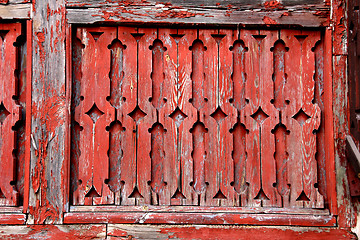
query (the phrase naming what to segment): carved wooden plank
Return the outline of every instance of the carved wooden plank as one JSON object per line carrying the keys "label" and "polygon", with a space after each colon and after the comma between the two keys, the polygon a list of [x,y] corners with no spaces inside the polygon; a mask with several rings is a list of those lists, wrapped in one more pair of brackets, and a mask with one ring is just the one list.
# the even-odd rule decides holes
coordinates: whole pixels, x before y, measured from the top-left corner
{"label": "carved wooden plank", "polygon": [[229,49],[232,53],[232,72],[231,76],[233,95],[229,102],[231,102],[237,111],[236,119],[237,118],[236,124],[229,130],[233,135],[233,145],[232,156],[234,164],[234,179],[233,186],[236,193],[234,197],[235,205],[240,206],[246,205],[247,198],[246,194],[247,184],[245,179],[246,161],[247,156],[246,149],[246,135],[247,131],[244,124],[240,121],[240,113],[243,109],[246,103],[245,98],[245,84],[246,80],[245,63],[245,54],[248,50],[244,43],[240,38],[240,31],[234,31],[233,36],[234,41]]}
{"label": "carved wooden plank", "polygon": [[[282,33],[285,42],[289,49],[287,57],[287,61],[293,64],[286,64],[286,71],[289,77],[288,78],[286,89],[286,98],[290,103],[284,112],[283,119],[290,131],[288,140],[289,154],[289,180],[291,187],[290,203],[292,205],[318,207],[323,207],[323,197],[319,194],[315,184],[317,181],[317,170],[315,157],[316,147],[316,131],[319,127],[320,123],[320,110],[318,105],[312,103],[314,97],[314,89],[315,57],[311,50],[319,39],[319,33],[311,32],[284,31]],[[294,66],[299,72],[295,75]],[[309,52],[312,54],[304,54],[304,52]]]}
{"label": "carved wooden plank", "polygon": [[223,121],[219,122],[221,126],[218,130],[218,134],[221,136],[223,132],[226,132],[222,138],[222,142],[218,143],[224,145],[220,150],[221,154],[218,163],[219,174],[222,178],[220,182],[220,191],[228,198],[225,200],[221,200],[221,206],[239,206],[235,203],[234,198],[235,192],[232,186],[234,183],[234,167],[232,155],[232,151],[234,150],[233,143],[234,142],[232,133],[230,135],[230,130],[237,120],[237,110],[230,104],[233,100],[233,83],[231,78],[233,55],[230,48],[237,37],[237,31],[227,30],[219,30],[219,34],[213,36],[217,42],[218,46],[218,108],[222,109],[227,116]]}
{"label": "carved wooden plank", "polygon": [[164,196],[170,200],[169,204],[180,205],[184,202],[186,198],[183,193],[183,188],[189,189],[189,179],[187,185],[188,186],[183,186],[182,174],[184,170],[182,153],[181,149],[182,137],[180,134],[180,127],[186,116],[180,109],[179,97],[181,96],[180,86],[182,88],[184,87],[180,85],[179,78],[179,43],[184,35],[179,35],[177,29],[159,29],[159,40],[164,43],[165,53],[163,62],[165,83],[162,85],[163,99],[166,103],[160,115],[166,129],[164,150],[165,152],[165,158],[164,167],[167,192],[164,192],[169,196]]}
{"label": "carved wooden plank", "polygon": [[[109,165],[107,152],[109,148],[109,142],[103,139],[109,139],[109,133],[105,130],[115,118],[115,110],[106,99],[110,94],[110,81],[109,77],[110,65],[110,50],[102,51],[103,46],[108,46],[116,36],[116,28],[96,29],[89,29],[78,29],[77,36],[85,45],[83,51],[81,71],[82,74],[80,90],[81,93],[79,106],[75,110],[75,120],[80,124],[80,150],[81,154],[79,160],[79,185],[74,195],[79,204],[84,204],[89,205],[103,202],[110,203],[115,199],[108,199],[111,195],[108,187],[104,181],[109,178],[108,173]],[[100,164],[101,168],[97,167]]]}
{"label": "carved wooden plank", "polygon": [[[193,70],[194,62],[194,53],[189,46],[192,46],[197,37],[197,29],[187,29],[189,30],[179,29],[177,35],[173,37],[178,39],[178,77],[177,94],[176,98],[179,111],[171,117],[177,121],[178,128],[177,132],[178,140],[177,145],[179,150],[178,154],[181,158],[180,166],[181,170],[178,177],[182,180],[177,184],[181,184],[181,192],[186,199],[182,201],[187,205],[197,205],[199,204],[194,188],[195,178],[195,158],[194,160],[195,153],[193,149],[194,141],[193,133],[190,131],[197,119],[197,109],[193,107],[191,101],[194,101],[192,76],[194,69]],[[192,195],[196,197],[193,199]]]}
{"label": "carved wooden plank", "polygon": [[[113,146],[117,146],[121,149],[112,153],[113,158],[118,160],[116,166],[111,165],[113,173],[110,178],[110,183],[115,192],[121,189],[121,203],[117,194],[115,204],[131,205],[135,205],[135,198],[129,198],[136,187],[136,177],[134,178],[133,173],[137,171],[136,161],[137,155],[136,135],[133,131],[136,127],[136,123],[130,114],[136,107],[137,103],[138,85],[138,74],[137,76],[138,67],[137,63],[138,57],[134,57],[132,54],[138,55],[138,43],[136,39],[132,34],[136,34],[136,28],[118,27],[117,32],[117,40],[113,41],[115,49],[111,52],[114,54],[112,68],[114,72],[111,88],[111,100],[112,104],[117,110],[117,120],[121,122],[116,123],[119,129],[121,123],[122,128],[121,139],[114,139]],[[121,152],[121,160],[119,157],[119,152]]]}
{"label": "carved wooden plank", "polygon": [[245,40],[245,45],[249,47],[248,64],[246,67],[247,73],[246,98],[248,102],[241,115],[242,122],[244,122],[246,127],[250,131],[247,137],[247,147],[248,157],[246,169],[247,181],[249,184],[249,201],[256,205],[273,206],[278,206],[281,202],[278,194],[274,187],[276,180],[275,159],[271,153],[275,152],[274,140],[271,131],[278,122],[278,111],[271,103],[274,93],[272,79],[273,59],[270,50],[276,40],[276,31],[254,31],[241,32],[241,38]]}
{"label": "carved wooden plank", "polygon": [[15,75],[18,67],[18,57],[17,48],[14,46],[17,38],[21,33],[21,24],[9,24],[5,25],[0,25],[0,29],[1,37],[0,41],[1,49],[1,76],[0,83],[1,89],[0,97],[1,103],[0,108],[1,124],[0,128],[1,136],[1,145],[0,143],[1,158],[0,173],[2,177],[0,184],[0,206],[17,206],[19,194],[15,187],[16,175],[16,160],[13,156],[16,150],[16,139],[15,124],[20,120],[21,114],[20,106],[16,104],[15,100],[18,96],[18,76]]}
{"label": "carved wooden plank", "polygon": [[151,76],[153,66],[152,62],[153,56],[153,52],[148,48],[153,45],[157,37],[157,33],[156,29],[149,28],[151,29],[139,29],[138,62],[138,87],[138,104],[139,108],[136,109],[136,114],[141,118],[138,124],[137,131],[137,184],[138,190],[143,199],[140,203],[145,204],[153,203],[153,204],[158,205],[157,193],[150,189],[156,185],[150,186],[149,184],[153,179],[152,171],[156,171],[153,168],[153,162],[150,156],[152,149],[152,137],[149,131],[157,119],[156,108],[153,106],[151,101],[153,97],[153,88]]}

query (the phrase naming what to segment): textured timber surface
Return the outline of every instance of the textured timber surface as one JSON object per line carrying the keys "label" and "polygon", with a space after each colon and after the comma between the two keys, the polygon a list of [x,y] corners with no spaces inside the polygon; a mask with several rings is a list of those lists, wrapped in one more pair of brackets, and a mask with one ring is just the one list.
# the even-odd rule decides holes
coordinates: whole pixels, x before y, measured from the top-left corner
{"label": "textured timber surface", "polygon": [[320,32],[287,30],[271,31],[263,30],[171,29],[161,28],[102,27],[98,28],[77,28],[73,40],[72,116],[71,205],[116,205],[203,206],[236,207],[325,208],[327,192],[326,172],[318,172],[326,167],[324,149],[323,84],[324,55]]}

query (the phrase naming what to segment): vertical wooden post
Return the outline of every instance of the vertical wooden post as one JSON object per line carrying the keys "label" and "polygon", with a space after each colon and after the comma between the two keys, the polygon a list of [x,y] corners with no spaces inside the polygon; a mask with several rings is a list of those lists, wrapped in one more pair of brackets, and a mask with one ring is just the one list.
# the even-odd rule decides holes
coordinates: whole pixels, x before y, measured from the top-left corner
{"label": "vertical wooden post", "polygon": [[33,43],[32,106],[31,152],[30,175],[29,223],[41,224],[48,223],[62,223],[62,216],[64,200],[64,195],[63,187],[66,176],[64,167],[65,152],[66,112],[65,57],[65,0],[51,0],[47,1],[33,1]]}

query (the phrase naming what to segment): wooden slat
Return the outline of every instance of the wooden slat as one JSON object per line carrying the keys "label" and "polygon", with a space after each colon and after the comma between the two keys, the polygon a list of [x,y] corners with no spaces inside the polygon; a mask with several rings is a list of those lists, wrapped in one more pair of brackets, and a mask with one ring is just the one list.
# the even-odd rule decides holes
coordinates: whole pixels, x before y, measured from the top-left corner
{"label": "wooden slat", "polygon": [[5,239],[36,239],[40,238],[59,239],[102,239],[106,238],[106,224],[99,225],[101,224],[81,225],[77,224],[75,225],[34,225],[12,226],[0,226],[1,231],[0,238]]}
{"label": "wooden slat", "polygon": [[[301,0],[284,0],[280,2],[282,4],[269,2],[267,3],[260,0],[243,0],[239,1],[233,0],[199,0],[201,1],[189,0],[186,1],[182,0],[170,0],[166,2],[162,2],[151,0],[145,2],[133,1],[129,1],[123,5],[140,6],[157,6],[161,5],[165,7],[196,7],[206,9],[208,8],[213,9],[239,9],[243,10],[248,9],[266,9],[270,10],[275,9],[289,9],[304,9],[306,5],[306,7],[313,9],[321,9],[328,8],[323,1],[319,0],[313,0],[309,1]],[[113,6],[118,6],[122,3],[115,2],[96,0],[92,0],[88,1],[84,0],[71,0],[67,1],[67,7],[90,7]],[[9,0],[12,1],[20,1],[18,0]]]}
{"label": "wooden slat", "polygon": [[31,16],[31,3],[27,3],[25,4],[14,4],[4,5],[0,5],[0,15],[1,19],[29,19]]}
{"label": "wooden slat", "polygon": [[[114,164],[111,166],[115,174],[110,179],[110,184],[113,180],[113,191],[117,191],[122,187],[120,197],[116,192],[116,196],[115,204],[134,205],[135,203],[135,198],[129,198],[135,188],[137,178],[132,174],[137,172],[136,163],[137,154],[136,135],[133,131],[136,127],[136,123],[129,114],[136,108],[137,102],[138,87],[137,84],[138,81],[137,76],[138,67],[137,62],[138,58],[133,56],[138,56],[137,42],[132,34],[137,32],[135,28],[118,27],[117,32],[117,38],[120,42],[117,43],[119,49],[111,53],[114,54],[112,68],[114,72],[113,75],[111,87],[111,105],[117,109],[117,120],[119,120],[122,126],[121,139],[117,139],[113,142],[114,146],[119,146],[120,149],[112,155],[118,161],[115,168]],[[116,69],[117,63],[119,65]]]}
{"label": "wooden slat", "polygon": [[[176,100],[179,110],[178,114],[183,113],[185,118],[176,131],[177,139],[177,158],[179,162],[179,167],[182,169],[179,172],[178,178],[180,178],[179,185],[179,189],[186,199],[181,201],[186,205],[198,205],[197,197],[194,190],[195,174],[194,155],[196,154],[193,152],[194,142],[193,134],[190,131],[197,120],[197,109],[193,107],[189,100],[194,98],[193,93],[193,89],[192,74],[194,74],[193,69],[193,51],[188,48],[192,46],[197,36],[197,30],[195,29],[189,30],[179,29],[177,35],[173,37],[178,39],[178,54],[177,58],[178,64]],[[196,198],[192,198],[193,193]]]}
{"label": "wooden slat", "polygon": [[[80,104],[75,110],[75,120],[79,123],[81,128],[80,137],[80,150],[81,154],[79,160],[79,185],[75,195],[80,204],[86,204],[113,203],[114,199],[107,185],[105,185],[105,180],[109,178],[108,174],[109,164],[107,152],[109,148],[109,140],[104,141],[104,139],[109,139],[109,132],[105,130],[115,118],[115,110],[106,99],[110,94],[110,81],[109,77],[110,65],[110,50],[104,52],[100,50],[108,46],[116,36],[116,28],[94,29],[77,29],[77,36],[85,46],[83,51],[81,71],[82,75],[81,82],[81,89]],[[103,166],[100,168],[96,166]]]}
{"label": "wooden slat", "polygon": [[153,226],[136,224],[109,224],[107,236],[111,239],[125,238],[146,239],[169,239],[173,238],[178,239],[212,239],[220,237],[226,239],[236,239],[240,238],[247,239],[272,239],[275,235],[277,240],[298,239],[330,239],[332,238],[340,240],[351,239],[357,239],[351,233],[345,230],[336,228],[326,228],[306,229],[306,231],[300,231],[304,229],[300,227],[279,228],[260,226],[256,227],[252,226],[229,226],[225,227],[213,226],[187,226],[151,225]]}
{"label": "wooden slat", "polygon": [[[199,212],[214,213],[234,213],[234,207],[219,207],[197,206],[156,206],[152,205],[146,207],[142,206],[119,206],[103,205],[101,206],[71,206],[70,212],[78,212],[76,213],[85,212],[154,212],[161,213],[159,212],[189,213]],[[298,209],[292,207],[286,208],[272,208],[250,207],[236,207],[236,213],[241,214],[256,214],[260,213],[269,214],[278,214],[301,215],[330,215],[329,210],[325,209],[308,209],[304,208]]]}
{"label": "wooden slat", "polygon": [[68,224],[75,223],[79,224],[92,223],[129,223],[162,224],[168,223],[169,224],[199,224],[203,225],[222,224],[236,224],[259,225],[293,226],[308,226],[309,224],[314,227],[323,226],[336,226],[336,218],[333,216],[327,216],[297,215],[267,214],[240,214],[232,213],[234,214],[225,213],[227,214],[219,213],[220,214],[212,213],[189,213],[185,214],[177,213],[132,213],[126,212],[118,213],[110,212],[106,213],[102,212],[89,212],[87,213],[65,213],[65,219],[64,223]]}
{"label": "wooden slat", "polygon": [[150,204],[151,200],[156,205],[158,204],[156,194],[152,194],[151,186],[149,184],[152,180],[152,159],[150,158],[151,146],[151,134],[149,130],[156,121],[156,110],[150,101],[153,94],[151,74],[153,65],[152,62],[152,53],[149,48],[154,42],[157,37],[157,30],[152,28],[147,29],[139,29],[138,33],[142,34],[139,40],[138,51],[138,107],[147,115],[142,118],[137,127],[137,186],[139,191],[143,198],[139,200],[141,204]]}
{"label": "wooden slat", "polygon": [[247,74],[246,91],[245,95],[248,102],[241,114],[241,121],[245,123],[246,128],[250,131],[246,138],[247,140],[247,150],[248,156],[246,170],[246,180],[249,185],[249,201],[253,202],[253,206],[267,205],[272,206],[277,206],[281,204],[278,193],[274,188],[274,183],[276,183],[276,177],[275,160],[272,154],[275,150],[274,140],[271,131],[278,122],[278,112],[271,103],[274,94],[272,81],[273,61],[270,49],[276,40],[276,32],[272,31],[257,31],[242,31],[241,36],[249,50],[247,61],[246,70]]}
{"label": "wooden slat", "polygon": [[161,8],[157,10],[151,8],[121,7],[116,8],[90,8],[80,9],[76,8],[67,10],[67,15],[69,23],[84,24],[119,21],[126,23],[165,23],[210,24],[208,25],[221,24],[237,26],[239,24],[260,26],[269,25],[289,25],[307,27],[320,27],[327,24],[326,22],[327,18],[323,18],[316,15],[316,11],[300,11],[288,13],[288,12],[284,10],[273,12],[235,11],[230,14],[223,10],[212,9],[212,10],[204,13],[204,11],[195,9],[185,10],[179,12],[175,10],[168,14],[162,15],[163,9]]}
{"label": "wooden slat", "polygon": [[0,224],[14,225],[25,224],[26,219],[26,215],[25,214],[13,213],[9,214],[5,214],[1,213],[0,216]]}
{"label": "wooden slat", "polygon": [[[289,48],[287,55],[287,62],[294,64],[286,64],[286,71],[288,75],[288,79],[286,87],[286,99],[290,103],[286,109],[283,116],[283,120],[290,132],[287,144],[289,148],[289,163],[288,174],[291,187],[290,203],[298,206],[305,205],[303,206],[323,207],[323,198],[318,192],[314,185],[317,181],[317,172],[315,156],[316,148],[316,131],[319,127],[320,123],[320,109],[318,105],[311,102],[314,97],[314,88],[315,58],[314,54],[310,54],[304,55],[304,52],[308,52],[314,47],[320,36],[313,32],[298,32],[285,30],[281,32],[285,43]],[[296,74],[295,71],[301,71]]]}
{"label": "wooden slat", "polygon": [[21,119],[21,110],[14,100],[14,96],[18,98],[19,94],[17,86],[20,84],[14,73],[17,70],[20,63],[18,63],[18,50],[15,46],[16,38],[21,35],[21,24],[4,24],[0,26],[0,30],[2,33],[2,38],[0,39],[1,51],[1,70],[0,87],[1,91],[0,96],[1,104],[0,108],[1,120],[0,133],[1,131],[1,146],[0,144],[1,157],[0,174],[2,177],[0,184],[0,189],[1,193],[0,204],[2,206],[18,206],[19,194],[12,185],[16,179],[15,173],[17,172],[15,159],[14,158],[13,153],[17,147],[16,144],[16,136],[17,134],[14,128],[15,124]]}

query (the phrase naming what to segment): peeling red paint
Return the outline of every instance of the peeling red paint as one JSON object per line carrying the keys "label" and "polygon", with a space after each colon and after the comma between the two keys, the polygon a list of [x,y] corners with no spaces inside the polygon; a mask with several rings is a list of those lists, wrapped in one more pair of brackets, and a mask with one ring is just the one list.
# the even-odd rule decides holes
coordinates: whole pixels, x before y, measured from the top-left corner
{"label": "peeling red paint", "polygon": [[21,239],[25,240],[36,239],[42,239],[65,240],[92,239],[105,239],[106,235],[106,225],[76,225],[72,226],[58,225],[29,225],[27,226],[17,226],[10,228],[11,230],[2,229],[0,233],[0,238],[6,240],[10,240]]}
{"label": "peeling red paint", "polygon": [[263,18],[263,22],[268,25],[272,25],[277,24],[279,23],[267,16],[264,16]]}
{"label": "peeling red paint", "polygon": [[0,0],[0,4],[7,4],[9,1],[10,0]]}
{"label": "peeling red paint", "polygon": [[247,236],[252,239],[273,240],[275,235],[277,239],[281,240],[290,239],[338,239],[336,240],[345,239],[357,239],[352,234],[347,231],[343,230],[330,231],[325,230],[323,231],[315,232],[307,230],[299,231],[294,231],[290,229],[282,229],[260,228],[239,228],[217,228],[195,227],[188,227],[186,230],[180,227],[170,227],[166,228],[164,227],[161,231],[161,233],[166,234],[171,238],[184,239],[218,239],[219,235],[227,239],[238,239],[240,234],[242,236]]}
{"label": "peeling red paint", "polygon": [[187,18],[196,16],[197,14],[187,11],[181,11],[169,10],[165,10],[160,13],[158,13],[154,16],[157,18]]}
{"label": "peeling red paint", "polygon": [[266,1],[264,4],[265,9],[268,10],[279,10],[284,9],[284,7],[281,3],[281,2],[274,0],[270,0],[272,1]]}
{"label": "peeling red paint", "polygon": [[316,11],[314,14],[314,15],[324,17],[324,18],[328,18],[330,13],[328,12],[330,11]]}
{"label": "peeling red paint", "polygon": [[38,50],[40,52],[38,52],[40,56],[40,60],[43,61],[45,61],[45,53],[46,55],[45,50],[43,44],[45,41],[45,34],[42,32],[38,32],[36,33],[38,44],[39,42],[38,47],[39,47]]}

